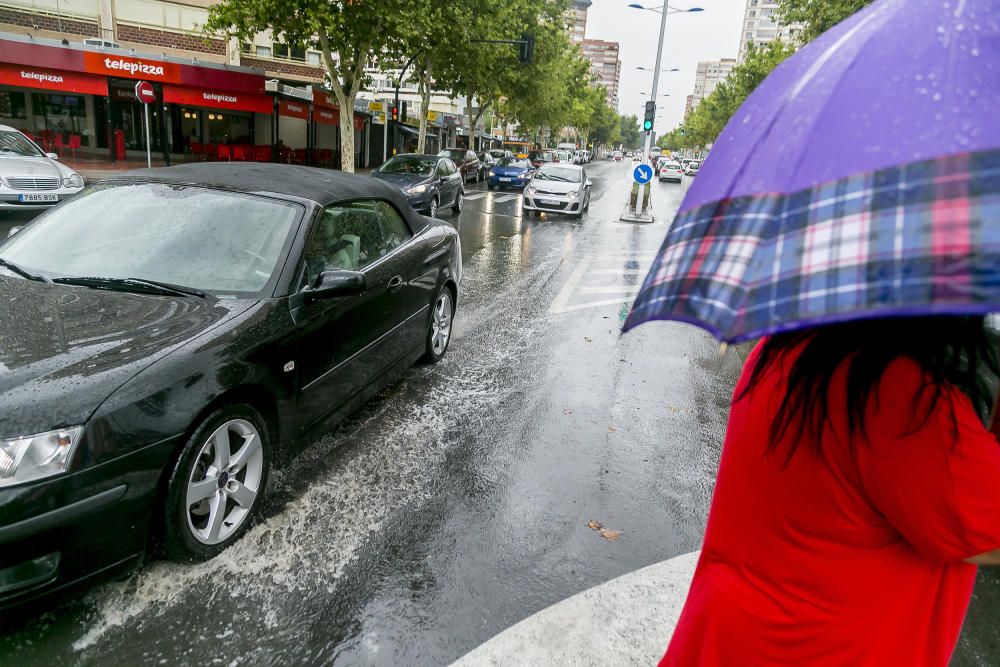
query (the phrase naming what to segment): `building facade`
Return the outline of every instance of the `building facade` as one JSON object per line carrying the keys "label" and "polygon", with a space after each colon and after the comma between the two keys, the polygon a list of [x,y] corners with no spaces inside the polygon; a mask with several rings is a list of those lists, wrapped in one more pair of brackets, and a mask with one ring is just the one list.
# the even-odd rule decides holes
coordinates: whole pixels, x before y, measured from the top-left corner
{"label": "building facade", "polygon": [[596,84],[604,87],[607,95],[607,103],[611,108],[618,109],[619,83],[621,71],[621,62],[619,58],[620,43],[599,40],[585,39],[581,46],[584,56],[590,63],[592,77]]}
{"label": "building facade", "polygon": [[777,21],[776,13],[780,3],[776,0],[747,0],[737,61],[742,62],[745,56],[749,43],[753,43],[757,47],[763,46],[777,38],[790,40],[794,34],[797,26],[781,26]]}
{"label": "building facade", "polygon": [[588,9],[592,4],[591,0],[573,0],[571,7],[566,12],[567,25],[572,41],[577,43],[581,43],[585,40],[587,17]]}
{"label": "building facade", "polygon": [[737,63],[736,59],[722,59],[717,61],[700,61],[697,66],[695,83],[693,93],[686,99],[685,117],[704,99],[710,95],[720,83],[726,79]]}

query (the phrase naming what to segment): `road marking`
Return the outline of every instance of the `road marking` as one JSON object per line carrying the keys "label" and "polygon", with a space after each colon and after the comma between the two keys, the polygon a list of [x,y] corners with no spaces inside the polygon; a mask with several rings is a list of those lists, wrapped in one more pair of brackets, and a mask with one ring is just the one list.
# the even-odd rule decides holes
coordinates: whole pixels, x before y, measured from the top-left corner
{"label": "road marking", "polygon": [[567,306],[570,298],[574,290],[584,276],[590,263],[589,260],[583,260],[576,268],[553,301],[550,307],[550,312],[556,313],[567,312]]}
{"label": "road marking", "polygon": [[582,294],[616,294],[620,293],[624,294],[633,293],[638,293],[640,287],[636,285],[620,285],[618,286],[589,286],[581,287],[578,291]]}
{"label": "road marking", "polygon": [[596,268],[589,271],[590,275],[644,275],[648,273],[648,269],[626,269],[618,268],[602,269]]}
{"label": "road marking", "polygon": [[486,197],[490,193],[479,191],[475,191],[471,192],[467,192],[464,196],[467,201],[476,200]]}
{"label": "road marking", "polygon": [[498,204],[507,202],[513,200],[519,199],[521,195],[511,194],[505,194],[494,197],[494,203]]}

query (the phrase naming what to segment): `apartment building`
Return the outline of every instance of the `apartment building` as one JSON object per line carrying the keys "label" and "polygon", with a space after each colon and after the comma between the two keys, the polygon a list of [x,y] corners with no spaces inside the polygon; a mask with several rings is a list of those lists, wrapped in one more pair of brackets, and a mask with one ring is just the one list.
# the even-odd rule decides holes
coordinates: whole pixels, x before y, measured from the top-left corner
{"label": "apartment building", "polygon": [[696,107],[702,100],[710,95],[720,83],[726,79],[737,63],[736,59],[723,59],[715,61],[700,61],[697,66],[695,83],[693,92],[691,96],[691,108]]}
{"label": "apartment building", "polygon": [[746,52],[748,44],[752,43],[756,46],[762,46],[779,37],[785,40],[790,40],[798,26],[782,26],[777,22],[776,13],[780,3],[775,0],[747,0],[737,61],[742,62]]}
{"label": "apartment building", "polygon": [[585,38],[588,8],[592,5],[591,0],[573,0],[571,7],[566,12],[567,25],[572,41],[578,43],[582,43]]}
{"label": "apartment building", "polygon": [[592,77],[596,84],[604,87],[607,94],[607,104],[617,110],[621,69],[621,62],[619,58],[620,44],[616,42],[589,39],[585,39],[581,45],[584,57],[590,62]]}

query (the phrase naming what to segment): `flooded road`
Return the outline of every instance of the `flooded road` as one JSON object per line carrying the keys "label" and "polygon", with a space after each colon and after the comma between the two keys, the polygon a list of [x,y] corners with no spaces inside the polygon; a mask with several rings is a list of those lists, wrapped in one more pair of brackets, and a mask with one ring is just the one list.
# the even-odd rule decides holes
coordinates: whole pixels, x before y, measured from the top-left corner
{"label": "flooded road", "polygon": [[[102,584],[74,600],[2,631],[0,665],[445,665],[514,623],[559,600],[630,571],[698,548],[709,506],[730,395],[742,361],[736,349],[722,354],[709,334],[682,324],[653,323],[620,337],[621,322],[688,184],[654,184],[658,223],[638,227],[617,222],[630,182],[630,166],[603,162],[586,166],[594,183],[591,211],[583,220],[522,216],[519,193],[469,187],[465,212],[448,217],[462,233],[465,272],[449,355],[435,367],[416,367],[337,428],[273,474],[263,519],[218,559],[194,565],[153,562],[127,580]],[[956,664],[995,664],[997,634],[989,610],[997,608],[995,579],[981,582]],[[587,527],[592,520],[619,534],[612,540]]]}

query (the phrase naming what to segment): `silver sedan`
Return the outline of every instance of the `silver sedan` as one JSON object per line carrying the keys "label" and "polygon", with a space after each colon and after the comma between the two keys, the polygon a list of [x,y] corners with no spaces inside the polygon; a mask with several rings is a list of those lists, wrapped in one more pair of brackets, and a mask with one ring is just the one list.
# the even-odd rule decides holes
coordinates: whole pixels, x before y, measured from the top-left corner
{"label": "silver sedan", "polygon": [[34,210],[48,208],[79,192],[84,186],[83,179],[76,171],[58,162],[55,154],[46,154],[23,133],[12,127],[0,125],[0,210]]}
{"label": "silver sedan", "polygon": [[534,174],[524,190],[523,209],[529,216],[534,212],[550,212],[570,214],[579,219],[589,208],[592,183],[581,166],[562,163],[544,163]]}

